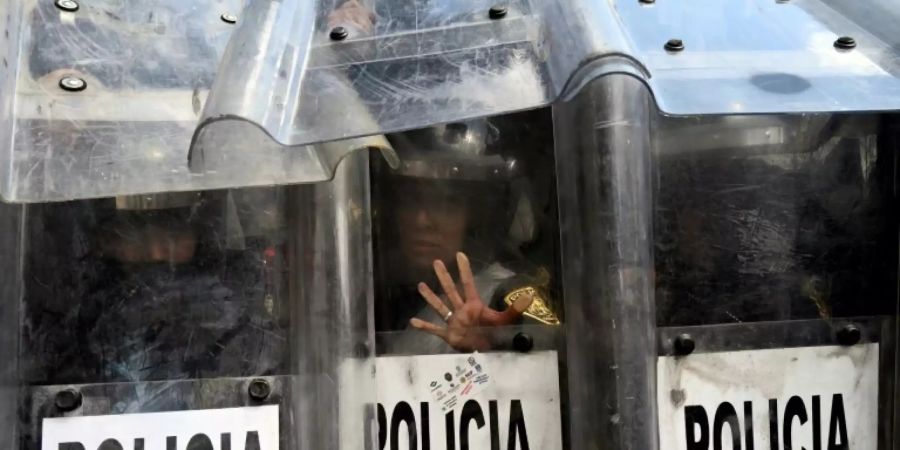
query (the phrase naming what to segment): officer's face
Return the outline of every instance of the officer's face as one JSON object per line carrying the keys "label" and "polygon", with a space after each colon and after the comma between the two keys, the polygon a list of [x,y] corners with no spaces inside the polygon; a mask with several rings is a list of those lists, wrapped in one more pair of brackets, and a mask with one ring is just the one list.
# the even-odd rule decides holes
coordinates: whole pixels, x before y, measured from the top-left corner
{"label": "officer's face", "polygon": [[186,219],[167,217],[156,217],[160,214],[130,213],[131,220],[118,220],[110,225],[101,238],[101,243],[104,254],[109,258],[128,264],[161,263],[176,264],[188,263],[193,257],[197,246],[196,237]]}
{"label": "officer's face", "polygon": [[138,239],[111,239],[106,245],[106,251],[112,258],[124,263],[158,263],[181,264],[188,262],[193,258],[196,247],[196,238],[189,230],[171,230],[149,227],[141,232]]}
{"label": "officer's face", "polygon": [[423,185],[400,195],[397,207],[397,221],[400,253],[411,269],[418,271],[429,271],[434,260],[441,260],[448,264],[455,260],[455,253],[461,251],[468,223],[468,209],[462,197],[430,186]]}

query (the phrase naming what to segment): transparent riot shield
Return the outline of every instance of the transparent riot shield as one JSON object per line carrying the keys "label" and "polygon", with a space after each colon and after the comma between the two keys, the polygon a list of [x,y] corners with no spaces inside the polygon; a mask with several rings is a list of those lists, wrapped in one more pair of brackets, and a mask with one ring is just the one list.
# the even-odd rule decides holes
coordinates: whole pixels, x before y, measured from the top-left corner
{"label": "transparent riot shield", "polygon": [[224,50],[239,19],[244,2],[187,2],[164,0],[141,2],[54,0],[0,2],[0,23],[3,29],[0,110],[0,198],[0,324],[0,447],[12,449],[168,449],[337,448],[346,440],[365,447],[363,434],[341,434],[340,418],[362,422],[374,391],[371,262],[368,154],[351,151],[383,144],[378,136],[275,149],[259,136],[223,137],[244,151],[190,167],[191,139]]}
{"label": "transparent riot shield", "polygon": [[1,0],[0,197],[0,313],[0,443],[10,448],[72,450],[133,448],[212,449],[495,449],[660,450],[897,448],[898,409],[896,114],[900,104],[895,5],[879,0],[853,5],[835,0],[547,1],[328,0],[232,1]]}
{"label": "transparent riot shield", "polygon": [[[708,412],[711,433],[715,433],[713,418],[731,406],[741,410],[743,426],[764,429],[761,416],[769,418],[770,445],[815,447],[890,448],[892,440],[891,413],[895,388],[897,235],[896,192],[897,129],[894,115],[809,114],[796,115],[659,120],[656,149],[654,227],[657,319],[661,357],[658,367],[660,417],[667,411]],[[735,367],[719,372],[720,376],[742,376],[724,384],[706,381],[696,386],[688,373],[705,368],[714,360],[734,361]],[[716,400],[690,402],[691,391],[731,389],[743,393]],[[685,135],[711,126],[716,128],[717,139],[683,139]],[[739,439],[765,441],[746,427]],[[699,442],[704,436],[687,432],[689,442]],[[692,354],[708,359],[692,364]]]}
{"label": "transparent riot shield", "polygon": [[[244,21],[242,0],[212,1],[155,0],[142,2],[63,0],[29,0],[0,3],[3,13],[2,73],[0,77],[4,93],[0,134],[6,143],[0,151],[0,195],[8,201],[33,203],[138,194],[321,182],[331,179],[340,159],[354,149],[383,146],[380,138],[336,140],[337,136],[287,147],[275,145],[265,133],[227,133],[227,127],[191,148],[193,136],[224,53],[238,25]],[[343,110],[329,112],[328,120],[339,118],[350,102],[343,102]],[[238,150],[223,155],[215,150],[224,145]],[[229,94],[247,98],[236,91],[250,87],[249,83],[232,89]],[[356,121],[365,123],[360,112]]]}
{"label": "transparent riot shield", "polygon": [[[342,163],[334,179],[326,184],[132,196],[30,205],[3,205],[3,266],[2,341],[5,363],[3,368],[2,445],[6,448],[36,449],[211,448],[220,449],[337,448],[344,439],[364,447],[363,435],[341,435],[338,426],[341,417],[362,421],[374,384],[370,354],[372,288],[368,277],[356,277],[371,272],[369,247],[368,154],[360,153]],[[339,403],[338,396],[352,386],[358,389]]]}
{"label": "transparent riot shield", "polygon": [[395,169],[373,158],[372,182],[375,268],[375,304],[378,448],[529,448],[562,449],[565,434],[564,327],[566,318],[561,289],[552,124],[549,108],[529,112],[457,122],[386,135],[401,162]]}
{"label": "transparent riot shield", "polygon": [[[754,448],[893,448],[897,353],[897,223],[896,204],[897,128],[894,114],[792,114],[671,117],[661,114],[641,83],[627,75],[611,75],[591,81],[580,94],[554,108],[566,296],[585,297],[578,315],[567,302],[570,387],[576,370],[594,374],[604,389],[583,389],[580,396],[569,392],[573,410],[601,402],[611,405],[610,411],[593,410],[608,435],[620,438],[611,448],[652,448],[657,428],[659,449]],[[574,344],[604,349],[596,357],[573,363]],[[632,418],[619,427],[618,414]]]}

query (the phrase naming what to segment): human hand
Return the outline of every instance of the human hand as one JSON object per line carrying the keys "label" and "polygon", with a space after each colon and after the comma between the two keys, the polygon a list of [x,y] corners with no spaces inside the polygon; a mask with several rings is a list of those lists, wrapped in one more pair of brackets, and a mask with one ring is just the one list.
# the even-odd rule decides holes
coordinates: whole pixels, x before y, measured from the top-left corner
{"label": "human hand", "polygon": [[434,261],[433,266],[444,292],[450,304],[449,306],[424,283],[418,283],[418,291],[429,305],[447,322],[447,326],[443,327],[417,318],[410,319],[410,325],[417,329],[440,337],[452,347],[460,351],[486,350],[490,349],[490,341],[478,330],[483,327],[503,326],[515,323],[533,302],[533,296],[523,295],[504,311],[500,312],[485,305],[476,288],[469,260],[464,253],[460,252],[456,254],[464,296],[460,296],[453,278],[442,261],[438,260]]}

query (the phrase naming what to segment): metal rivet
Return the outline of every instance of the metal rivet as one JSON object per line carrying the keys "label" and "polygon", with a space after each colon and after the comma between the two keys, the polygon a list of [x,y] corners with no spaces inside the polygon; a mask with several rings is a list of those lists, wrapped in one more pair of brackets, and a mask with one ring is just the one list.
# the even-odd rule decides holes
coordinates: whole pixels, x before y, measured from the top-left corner
{"label": "metal rivet", "polygon": [[851,49],[856,47],[856,42],[854,38],[847,36],[842,36],[837,39],[834,43],[834,47],[841,49]]}
{"label": "metal rivet", "polygon": [[533,339],[530,335],[520,332],[515,335],[512,342],[514,350],[524,353],[531,351],[533,347]]}
{"label": "metal rivet", "polygon": [[80,6],[77,1],[73,0],[56,0],[55,5],[58,9],[69,12],[74,12],[78,10]]}
{"label": "metal rivet", "polygon": [[655,3],[655,0],[639,0],[639,3],[646,4],[651,4]]}
{"label": "metal rivet", "polygon": [[224,13],[220,16],[221,20],[227,23],[232,24],[236,24],[237,20],[238,19],[236,15],[229,13],[225,12],[227,13]]}
{"label": "metal rivet", "polygon": [[250,382],[248,389],[249,396],[254,400],[259,401],[265,400],[269,396],[271,392],[271,388],[269,382],[264,379],[255,379]]}
{"label": "metal rivet", "polygon": [[67,76],[60,79],[59,84],[60,88],[67,91],[74,92],[82,91],[86,89],[87,85],[86,81],[80,78],[71,76]]}
{"label": "metal rivet", "polygon": [[837,333],[837,339],[839,344],[845,346],[852,346],[860,342],[861,336],[861,331],[857,326],[852,324],[848,324],[841,329]]}
{"label": "metal rivet", "polygon": [[503,18],[507,15],[508,11],[507,7],[498,5],[490,8],[489,13],[489,18],[494,20]]}
{"label": "metal rivet", "polygon": [[82,395],[79,391],[69,388],[58,392],[55,397],[55,406],[60,410],[65,412],[72,411],[80,407],[82,403]]}
{"label": "metal rivet", "polygon": [[346,28],[339,26],[332,29],[329,36],[332,40],[339,41],[346,39],[350,35]]}
{"label": "metal rivet", "polygon": [[681,334],[675,338],[673,347],[676,355],[681,356],[685,356],[691,354],[695,349],[695,342],[690,334],[685,333]]}
{"label": "metal rivet", "polygon": [[684,50],[684,45],[682,39],[670,39],[664,46],[665,50],[673,52],[678,52]]}

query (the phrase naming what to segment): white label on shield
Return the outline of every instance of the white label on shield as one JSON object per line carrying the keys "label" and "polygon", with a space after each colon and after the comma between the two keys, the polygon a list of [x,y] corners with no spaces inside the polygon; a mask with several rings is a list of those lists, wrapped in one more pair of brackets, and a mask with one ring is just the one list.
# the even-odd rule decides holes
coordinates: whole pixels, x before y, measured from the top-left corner
{"label": "white label on shield", "polygon": [[141,413],[117,415],[47,418],[43,420],[42,450],[95,450],[99,448],[110,448],[158,450],[184,450],[190,447],[218,450],[279,450],[279,414],[277,405],[266,406],[154,413]]}
{"label": "white label on shield", "polygon": [[489,353],[377,357],[378,421],[385,440],[378,442],[379,450],[461,449],[486,450],[493,448],[505,450],[562,450],[557,355],[555,351],[524,353]]}
{"label": "white label on shield", "polygon": [[659,438],[661,450],[749,450],[790,449],[825,450],[832,449],[877,450],[879,344],[861,344],[849,347],[829,346],[694,354],[684,357],[659,357],[658,365]]}

